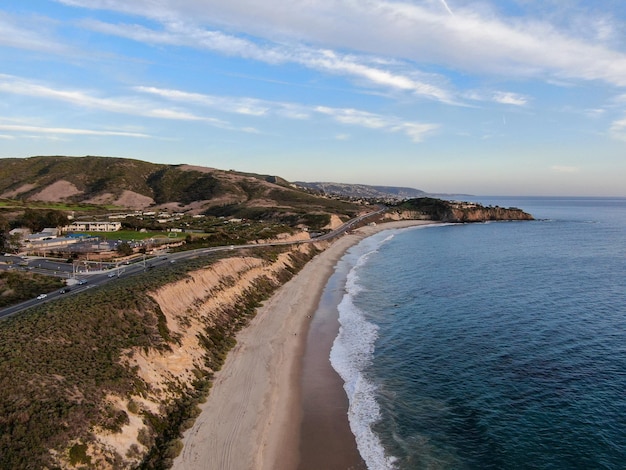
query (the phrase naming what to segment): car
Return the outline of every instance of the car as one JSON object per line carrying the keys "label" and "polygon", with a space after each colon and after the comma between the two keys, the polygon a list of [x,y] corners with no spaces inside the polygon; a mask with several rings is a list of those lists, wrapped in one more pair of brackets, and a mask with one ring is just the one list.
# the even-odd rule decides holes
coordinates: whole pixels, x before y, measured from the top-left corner
{"label": "car", "polygon": [[62,294],[69,292],[71,290],[68,288],[64,288],[60,290],[59,293]]}
{"label": "car", "polygon": [[112,278],[116,276],[116,274],[114,273],[109,273],[108,276],[110,278]]}
{"label": "car", "polygon": [[37,296],[37,299],[40,300],[45,299],[47,296],[47,294],[41,294]]}
{"label": "car", "polygon": [[79,280],[78,283],[79,285],[83,285],[87,283],[87,281],[83,279]]}

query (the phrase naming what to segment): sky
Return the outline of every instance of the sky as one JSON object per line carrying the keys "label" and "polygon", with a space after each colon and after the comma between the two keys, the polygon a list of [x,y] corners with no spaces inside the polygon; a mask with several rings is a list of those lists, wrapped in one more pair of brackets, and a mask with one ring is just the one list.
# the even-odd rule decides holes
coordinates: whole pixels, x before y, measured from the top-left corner
{"label": "sky", "polygon": [[132,158],[156,163],[187,164],[281,176],[290,181],[318,181],[411,187],[434,193],[462,193],[480,195],[593,196],[626,196],[626,3],[622,0],[302,0],[298,1],[272,0],[0,0],[0,158],[42,155],[94,155]]}

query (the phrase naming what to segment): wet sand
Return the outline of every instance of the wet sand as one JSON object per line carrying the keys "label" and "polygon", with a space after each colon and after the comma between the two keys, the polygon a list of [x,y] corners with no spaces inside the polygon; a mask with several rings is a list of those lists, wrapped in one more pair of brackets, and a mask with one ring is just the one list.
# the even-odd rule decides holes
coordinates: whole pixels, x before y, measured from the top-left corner
{"label": "wet sand", "polygon": [[200,415],[191,429],[185,432],[183,452],[175,459],[173,469],[180,470],[218,469],[223,470],[255,469],[280,470],[323,468],[330,469],[365,468],[356,449],[356,444],[348,426],[346,397],[341,380],[330,366],[328,352],[338,330],[336,304],[323,299],[324,288],[334,271],[335,266],[346,250],[364,238],[381,230],[426,224],[428,221],[400,221],[365,227],[342,237],[308,263],[294,278],[280,288],[260,309],[250,325],[238,334],[236,347],[229,353],[222,369],[216,374],[213,387]]}
{"label": "wet sand", "polygon": [[365,470],[366,466],[358,451],[354,437],[350,429],[347,417],[349,403],[343,387],[343,381],[331,365],[329,359],[330,351],[339,329],[338,313],[337,306],[344,295],[345,273],[335,272],[329,279],[309,328],[301,371],[302,420],[300,430],[300,459],[299,470],[342,469]]}

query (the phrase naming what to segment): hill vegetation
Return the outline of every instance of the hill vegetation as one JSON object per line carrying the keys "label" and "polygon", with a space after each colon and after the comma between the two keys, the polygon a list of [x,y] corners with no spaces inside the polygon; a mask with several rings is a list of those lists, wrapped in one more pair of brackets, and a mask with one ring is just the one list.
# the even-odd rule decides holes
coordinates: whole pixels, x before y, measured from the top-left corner
{"label": "hill vegetation", "polygon": [[41,275],[29,272],[24,272],[13,270],[0,271],[0,308],[16,304],[33,298],[42,293],[46,293],[64,287],[65,283],[59,278]]}
{"label": "hill vegetation", "polygon": [[316,193],[354,199],[398,200],[421,197],[427,195],[424,191],[417,189],[405,187],[381,186],[358,184],[351,184],[327,182],[303,182],[299,181],[294,183],[299,187],[305,188]]}
{"label": "hill vegetation", "polygon": [[[297,272],[316,251],[313,247],[298,250],[286,248],[259,248],[235,255],[228,253],[171,265],[169,269],[148,271],[145,275],[130,278],[36,307],[28,312],[0,321],[0,468],[14,469],[75,467],[80,468],[133,468],[150,469],[167,468],[180,448],[179,437],[197,415],[197,405],[208,394],[213,373],[220,368],[228,350],[235,344],[234,334],[252,318],[261,301]],[[237,288],[238,278],[216,280],[208,295],[218,297],[227,289],[237,294],[229,302],[200,316],[192,311],[179,319],[184,326],[198,320],[200,327],[186,335],[178,329],[174,331],[155,297],[155,291],[172,283],[193,285],[197,276],[225,258],[239,259],[243,256],[248,264],[266,268],[245,287]],[[192,381],[173,376],[159,385],[147,379],[132,361],[137,354],[168,355],[190,341],[195,341],[204,349],[203,358],[192,364]],[[107,437],[124,431],[134,443],[120,451],[104,444]],[[200,306],[189,305],[195,311]]]}
{"label": "hill vegetation", "polygon": [[13,204],[4,204],[4,212],[20,210],[20,203],[63,203],[80,212],[83,205],[93,215],[93,205],[142,210],[166,210],[191,214],[202,214],[284,221],[291,223],[304,223],[311,215],[328,220],[331,214],[353,215],[360,209],[357,205],[313,195],[295,187],[279,177],[193,166],[157,164],[131,159],[89,156],[83,157],[42,156],[27,158],[0,158],[0,199],[17,202]]}

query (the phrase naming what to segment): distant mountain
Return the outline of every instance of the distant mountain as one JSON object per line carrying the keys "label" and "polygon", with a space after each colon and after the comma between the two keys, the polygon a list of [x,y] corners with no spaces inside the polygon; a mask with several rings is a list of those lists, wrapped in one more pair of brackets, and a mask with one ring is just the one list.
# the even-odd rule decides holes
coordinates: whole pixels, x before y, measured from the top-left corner
{"label": "distant mountain", "polygon": [[302,216],[337,214],[351,216],[360,210],[356,204],[333,200],[315,195],[295,187],[281,177],[221,170],[201,166],[158,164],[132,159],[90,156],[80,157],[56,156],[39,156],[27,158],[0,158],[0,199],[101,205],[140,210],[146,209],[248,218],[278,219],[294,224]]}
{"label": "distant mountain", "polygon": [[377,186],[358,184],[350,184],[327,182],[294,182],[295,185],[317,192],[328,195],[334,195],[342,197],[359,198],[384,199],[392,199],[401,200],[421,197],[426,195],[427,193],[421,190],[407,187]]}

